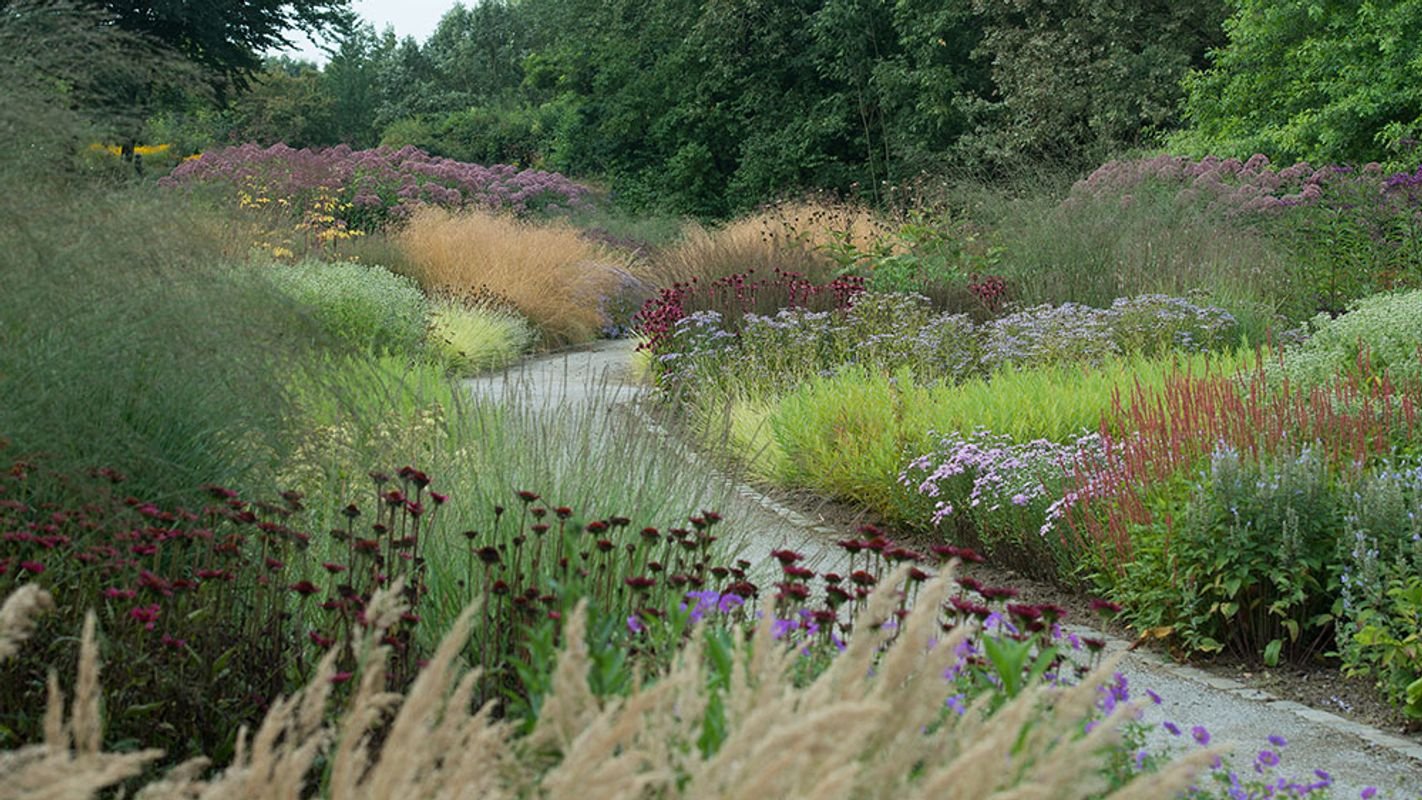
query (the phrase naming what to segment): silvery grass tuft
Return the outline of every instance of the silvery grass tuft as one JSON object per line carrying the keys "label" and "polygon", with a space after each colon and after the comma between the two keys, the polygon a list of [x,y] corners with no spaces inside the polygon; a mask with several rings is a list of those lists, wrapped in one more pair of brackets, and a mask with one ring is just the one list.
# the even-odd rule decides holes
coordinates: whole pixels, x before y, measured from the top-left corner
{"label": "silvery grass tuft", "polygon": [[[401,612],[398,587],[373,599],[358,688],[343,714],[325,722],[335,658],[328,656],[305,691],[275,705],[254,736],[241,733],[233,764],[202,781],[202,760],[182,765],[139,793],[146,798],[298,797],[315,792],[337,799],[371,797],[569,798],[773,796],[831,798],[1070,798],[1100,795],[1100,760],[1134,710],[1127,704],[1083,734],[1110,664],[1074,688],[1035,687],[986,717],[981,704],[961,716],[943,713],[944,675],[966,630],[941,638],[936,612],[951,588],[951,569],[924,585],[914,611],[897,627],[884,626],[900,605],[897,589],[908,575],[902,568],[870,598],[846,651],[809,685],[797,686],[792,674],[798,651],[775,645],[769,619],[731,646],[731,679],[723,694],[725,734],[718,748],[697,746],[709,701],[701,636],[695,637],[670,669],[621,698],[599,698],[589,690],[585,606],[571,616],[548,698],[530,735],[522,737],[471,700],[478,674],[460,670],[459,655],[475,614],[464,611],[406,696],[383,692],[386,649],[377,645],[381,630]],[[52,691],[45,743],[0,755],[12,778],[0,785],[0,798],[21,797],[40,780],[65,781],[66,796],[84,797],[137,773],[154,753],[98,753],[97,672],[93,625],[86,626],[75,711],[65,724],[57,688]],[[1152,774],[1142,775],[1107,795],[1116,799],[1169,797],[1184,789],[1219,750],[1202,748]]]}

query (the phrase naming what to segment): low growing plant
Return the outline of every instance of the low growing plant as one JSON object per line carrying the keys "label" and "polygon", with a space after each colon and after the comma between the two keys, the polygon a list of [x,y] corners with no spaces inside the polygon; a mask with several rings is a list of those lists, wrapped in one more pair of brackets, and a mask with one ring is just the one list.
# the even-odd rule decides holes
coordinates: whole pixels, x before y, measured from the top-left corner
{"label": "low growing plant", "polygon": [[262,274],[280,291],[313,317],[328,334],[358,350],[409,356],[422,354],[430,322],[431,311],[428,301],[412,279],[396,275],[381,267],[350,263],[329,263],[309,260],[293,264],[273,264],[262,269]]}
{"label": "low growing plant", "polygon": [[537,336],[536,331],[519,313],[490,302],[469,303],[453,298],[446,298],[433,304],[431,326],[429,334],[431,341],[443,360],[456,374],[470,375],[510,365],[532,346]]}

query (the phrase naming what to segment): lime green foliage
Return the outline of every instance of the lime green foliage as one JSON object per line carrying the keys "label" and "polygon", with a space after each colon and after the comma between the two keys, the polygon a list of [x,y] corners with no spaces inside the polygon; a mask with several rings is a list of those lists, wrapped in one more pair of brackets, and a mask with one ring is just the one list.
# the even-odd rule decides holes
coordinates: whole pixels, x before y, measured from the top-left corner
{"label": "lime green foliage", "polygon": [[420,351],[425,340],[430,314],[428,301],[413,280],[392,273],[382,267],[340,262],[305,261],[292,265],[273,264],[265,274],[280,291],[308,310],[328,334],[360,350],[377,352],[410,354]]}
{"label": "lime green foliage", "polygon": [[903,507],[897,478],[909,458],[929,451],[936,442],[933,432],[991,430],[1023,443],[1037,438],[1065,443],[1086,430],[1095,430],[1112,408],[1114,396],[1128,394],[1132,385],[1159,386],[1175,371],[1232,370],[1251,361],[1252,355],[1198,355],[1155,359],[1113,359],[1096,368],[1066,365],[1024,370],[1006,370],[956,385],[924,384],[906,369],[890,375],[849,368],[834,376],[813,378],[783,397],[771,401],[763,417],[775,446],[765,448],[753,433],[762,414],[752,402],[735,401],[730,419],[736,420],[734,443],[762,454],[758,469],[778,482],[860,502],[891,518],[907,520],[911,515]]}
{"label": "lime green foliage", "polygon": [[1197,155],[1212,154],[1245,157],[1259,151],[1275,159],[1304,159],[1319,162],[1359,162],[1415,158],[1408,150],[1422,133],[1422,83],[1416,78],[1422,43],[1410,33],[1422,27],[1422,3],[1417,0],[1371,0],[1343,3],[1318,3],[1311,0],[1233,0],[1234,12],[1226,26],[1230,43],[1215,53],[1213,67],[1186,80],[1186,115],[1192,127],[1172,140],[1171,147]]}
{"label": "lime green foliage", "polygon": [[1310,336],[1304,343],[1286,350],[1281,371],[1293,380],[1313,385],[1329,382],[1341,374],[1369,378],[1379,375],[1385,370],[1394,380],[1422,380],[1422,355],[1418,352],[1422,339],[1422,289],[1405,292],[1374,295],[1354,303],[1348,312],[1336,318],[1321,314],[1310,322]]}
{"label": "lime green foliage", "polygon": [[515,360],[533,344],[537,334],[527,321],[515,312],[485,304],[472,307],[455,301],[442,301],[434,306],[430,336],[432,342],[451,369],[460,374],[468,375],[508,365]]}

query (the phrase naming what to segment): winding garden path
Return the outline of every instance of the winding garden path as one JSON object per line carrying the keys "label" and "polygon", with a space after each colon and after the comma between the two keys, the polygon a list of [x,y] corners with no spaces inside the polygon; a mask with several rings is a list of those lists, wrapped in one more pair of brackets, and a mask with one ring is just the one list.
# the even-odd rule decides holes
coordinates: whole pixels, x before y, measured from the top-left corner
{"label": "winding garden path", "polygon": [[[1142,650],[1128,651],[1126,641],[1107,636],[1108,652],[1126,651],[1118,664],[1136,699],[1144,698],[1149,688],[1163,699],[1144,710],[1147,723],[1171,722],[1183,732],[1175,739],[1162,726],[1154,726],[1151,745],[1171,744],[1180,749],[1192,747],[1191,728],[1203,725],[1214,741],[1233,744],[1234,764],[1244,781],[1253,776],[1254,757],[1261,749],[1279,750],[1267,740],[1272,735],[1287,738],[1280,767],[1272,774],[1306,784],[1319,780],[1313,770],[1328,772],[1334,783],[1334,798],[1357,798],[1364,787],[1377,786],[1384,797],[1422,798],[1422,737],[1406,737],[1379,730],[1175,663],[1162,655]],[[633,381],[628,368],[633,346],[629,341],[605,341],[580,350],[532,358],[505,372],[465,382],[476,396],[506,391],[511,382],[543,401],[548,413],[586,413],[594,401],[636,415],[659,436],[674,437],[634,405],[646,390]],[[845,559],[833,541],[853,533],[789,508],[749,486],[732,483],[734,508],[720,509],[728,518],[737,519],[745,534],[733,544],[739,554],[769,572],[769,551],[786,546],[805,554],[810,566],[820,571],[841,569]],[[733,481],[677,441],[675,449],[686,456],[686,468],[706,471],[714,480]],[[1077,633],[1102,636],[1100,632],[1074,626]]]}

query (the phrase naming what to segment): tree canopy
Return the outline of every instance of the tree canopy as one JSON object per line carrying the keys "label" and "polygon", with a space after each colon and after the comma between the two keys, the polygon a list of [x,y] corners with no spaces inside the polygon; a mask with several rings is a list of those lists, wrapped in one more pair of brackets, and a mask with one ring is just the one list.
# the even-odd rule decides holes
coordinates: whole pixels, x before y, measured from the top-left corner
{"label": "tree canopy", "polygon": [[1231,0],[1232,14],[1227,23],[1228,44],[1215,52],[1209,70],[1193,73],[1185,82],[1188,95],[1185,110],[1191,129],[1174,138],[1174,146],[1192,153],[1241,156],[1262,152],[1277,160],[1307,159],[1318,163],[1386,161],[1409,155],[1422,135],[1422,40],[1415,34],[1422,29],[1422,0],[1361,0],[1357,2],[1319,2],[1315,0]]}

